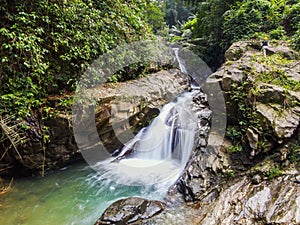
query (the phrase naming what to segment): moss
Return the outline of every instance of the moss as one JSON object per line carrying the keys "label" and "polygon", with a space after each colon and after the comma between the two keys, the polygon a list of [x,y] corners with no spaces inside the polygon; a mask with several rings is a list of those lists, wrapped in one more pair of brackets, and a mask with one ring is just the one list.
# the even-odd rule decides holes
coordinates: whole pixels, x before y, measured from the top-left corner
{"label": "moss", "polygon": [[277,85],[286,89],[286,90],[299,91],[300,91],[300,83],[297,81],[290,78],[286,72],[290,65],[295,62],[295,60],[291,60],[284,57],[278,53],[272,55],[267,57],[263,57],[262,55],[257,54],[253,55],[252,60],[252,62],[257,62],[266,67],[266,70],[261,73],[256,73],[254,69],[254,67],[251,71],[251,76],[255,78],[256,82],[262,82]]}
{"label": "moss", "polygon": [[268,173],[268,179],[272,179],[277,177],[281,175],[282,173],[282,171],[280,167],[278,166],[274,167],[276,168],[271,168]]}

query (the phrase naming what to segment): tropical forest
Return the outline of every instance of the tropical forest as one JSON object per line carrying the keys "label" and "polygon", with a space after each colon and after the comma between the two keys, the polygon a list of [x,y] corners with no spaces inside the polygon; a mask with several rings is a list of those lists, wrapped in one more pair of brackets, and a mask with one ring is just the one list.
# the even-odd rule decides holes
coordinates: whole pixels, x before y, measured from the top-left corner
{"label": "tropical forest", "polygon": [[0,225],[98,225],[111,224],[176,225],[225,225],[300,224],[300,0],[44,0],[0,0]]}

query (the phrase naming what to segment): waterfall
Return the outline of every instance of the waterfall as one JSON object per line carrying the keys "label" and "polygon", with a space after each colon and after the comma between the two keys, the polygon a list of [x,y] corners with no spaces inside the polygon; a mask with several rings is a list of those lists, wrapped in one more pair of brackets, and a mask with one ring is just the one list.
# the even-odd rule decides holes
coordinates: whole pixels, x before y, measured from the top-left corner
{"label": "waterfall", "polygon": [[[155,187],[155,189],[165,193],[170,185],[174,184],[183,172],[187,164],[195,144],[195,138],[198,127],[198,116],[193,109],[193,99],[199,92],[198,88],[195,84],[193,90],[184,92],[178,96],[172,101],[162,107],[159,114],[148,127],[141,129],[135,137],[125,144],[117,157],[105,161],[98,164],[104,172],[100,175],[98,179],[110,181],[113,180],[117,183],[125,185]],[[178,55],[178,49],[174,49],[174,53],[180,68],[182,72],[187,73],[184,63]]]}
{"label": "waterfall", "polygon": [[121,153],[123,154],[133,149],[133,153],[130,158],[145,160],[172,160],[182,167],[185,167],[194,144],[195,133],[197,126],[197,117],[191,110],[192,99],[196,92],[184,92],[173,101],[167,104],[162,108],[160,113],[152,122],[148,127],[144,128],[127,144],[126,143]]}

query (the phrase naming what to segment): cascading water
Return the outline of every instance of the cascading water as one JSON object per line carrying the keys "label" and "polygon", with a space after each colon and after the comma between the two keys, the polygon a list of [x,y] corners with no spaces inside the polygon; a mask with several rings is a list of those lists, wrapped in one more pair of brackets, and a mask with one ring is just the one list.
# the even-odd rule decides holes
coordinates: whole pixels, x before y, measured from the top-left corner
{"label": "cascading water", "polygon": [[[153,120],[149,127],[144,128],[130,141],[126,143],[120,154],[98,164],[100,170],[93,171],[89,166],[83,165],[74,166],[55,174],[49,175],[43,179],[37,180],[15,181],[13,191],[2,198],[1,204],[8,206],[0,209],[0,224],[22,224],[26,225],[45,224],[66,224],[70,225],[77,224],[87,225],[92,224],[111,203],[121,198],[133,196],[140,196],[151,199],[163,199],[170,185],[174,184],[184,171],[194,146],[198,132],[205,137],[208,132],[208,127],[198,125],[200,117],[209,117],[210,112],[203,107],[199,110],[198,106],[202,104],[200,100],[205,94],[198,96],[199,91],[192,91],[183,93],[162,108],[158,117]],[[174,50],[180,70],[186,73],[185,62],[181,60],[176,49]],[[192,89],[198,88],[192,84]]]}
{"label": "cascading water", "polygon": [[[198,120],[196,112],[192,111],[193,99],[198,92],[194,90],[190,92],[184,92],[162,108],[159,114],[148,127],[142,129],[133,139],[126,143],[118,156],[98,163],[98,171],[105,171],[100,174],[98,179],[105,180],[109,183],[113,180],[117,183],[123,185],[141,186],[155,190],[161,194],[166,193],[167,189],[178,179],[186,166],[194,146],[196,133],[198,126]],[[187,73],[184,64],[178,54],[178,49],[175,49],[174,52],[180,68],[182,72]],[[195,84],[195,89],[200,89]]]}
{"label": "cascading water", "polygon": [[151,189],[151,197],[155,196],[154,192],[158,192],[159,196],[163,196],[171,185],[179,178],[187,163],[194,146],[197,127],[197,115],[191,109],[193,98],[198,92],[193,91],[183,93],[171,102],[167,104],[162,108],[160,113],[152,122],[148,127],[142,129],[134,138],[124,145],[123,149],[117,157],[99,163],[98,166],[99,171],[106,171],[98,175],[98,180],[106,180],[108,186],[113,181],[118,184],[136,186],[141,186],[147,189]]}

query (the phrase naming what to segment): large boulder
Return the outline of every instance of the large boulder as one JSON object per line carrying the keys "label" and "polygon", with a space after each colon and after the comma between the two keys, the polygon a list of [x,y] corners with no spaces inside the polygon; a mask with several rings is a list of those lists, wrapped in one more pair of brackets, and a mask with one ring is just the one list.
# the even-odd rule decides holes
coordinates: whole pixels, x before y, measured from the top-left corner
{"label": "large boulder", "polygon": [[138,221],[141,221],[152,217],[164,210],[165,206],[165,203],[158,201],[153,201],[137,197],[132,197],[130,198],[122,199],[115,202],[107,208],[100,218],[96,221],[95,225],[116,224],[137,224]]}
{"label": "large boulder", "polygon": [[215,82],[220,84],[224,92],[226,103],[228,126],[240,126],[240,124],[250,124],[250,126],[242,129],[246,131],[244,134],[244,139],[239,142],[243,144],[244,149],[250,148],[250,156],[253,157],[261,152],[266,152],[276,148],[286,140],[294,136],[299,125],[300,113],[300,73],[299,54],[290,48],[284,43],[280,43],[269,48],[274,52],[272,56],[263,57],[258,42],[253,40],[236,42],[226,51],[225,56],[226,61],[221,68],[212,75]]}

